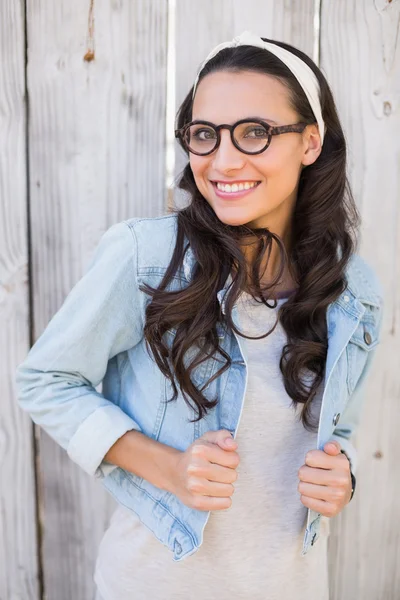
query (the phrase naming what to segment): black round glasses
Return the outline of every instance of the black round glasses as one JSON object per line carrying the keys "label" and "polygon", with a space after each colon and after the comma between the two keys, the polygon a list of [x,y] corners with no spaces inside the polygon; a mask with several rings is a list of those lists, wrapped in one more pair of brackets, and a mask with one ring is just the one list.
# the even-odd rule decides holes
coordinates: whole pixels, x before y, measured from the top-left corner
{"label": "black round glasses", "polygon": [[181,139],[184,146],[191,153],[202,156],[210,154],[216,150],[220,144],[221,140],[220,129],[225,128],[229,130],[232,142],[237,149],[246,154],[252,155],[261,153],[267,149],[270,144],[273,135],[277,135],[285,133],[294,132],[301,133],[308,124],[302,122],[294,124],[281,126],[273,126],[263,120],[255,119],[243,119],[232,125],[226,124],[216,125],[207,121],[195,120],[183,126],[182,128],[175,130],[175,137]]}

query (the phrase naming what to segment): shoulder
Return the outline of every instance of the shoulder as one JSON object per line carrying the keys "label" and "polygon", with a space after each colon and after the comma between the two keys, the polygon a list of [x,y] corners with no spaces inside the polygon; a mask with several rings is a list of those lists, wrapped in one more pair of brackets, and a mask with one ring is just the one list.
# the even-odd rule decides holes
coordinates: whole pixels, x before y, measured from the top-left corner
{"label": "shoulder", "polygon": [[135,235],[139,237],[142,235],[146,235],[149,233],[160,233],[166,235],[175,235],[177,224],[177,215],[173,213],[156,217],[135,217],[122,221],[127,227],[134,231]]}
{"label": "shoulder", "polygon": [[358,254],[354,253],[351,257],[346,270],[346,274],[348,283],[348,287],[353,294],[362,302],[378,306],[382,306],[383,302],[383,287],[381,281],[376,272],[369,262]]}
{"label": "shoulder", "polygon": [[131,218],[120,223],[129,229],[133,238],[137,255],[137,263],[138,269],[155,268],[166,268],[170,263],[175,245],[177,230],[177,214],[168,214],[160,217],[136,218]]}

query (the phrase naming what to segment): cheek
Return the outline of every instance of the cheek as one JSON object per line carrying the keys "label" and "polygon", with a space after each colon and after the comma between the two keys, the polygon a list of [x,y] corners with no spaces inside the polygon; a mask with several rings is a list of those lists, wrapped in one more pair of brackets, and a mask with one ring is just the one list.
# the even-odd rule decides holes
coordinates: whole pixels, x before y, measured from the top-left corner
{"label": "cheek", "polygon": [[198,189],[203,195],[207,195],[208,183],[207,175],[208,169],[208,162],[200,157],[195,157],[190,159],[190,164],[193,175],[196,185]]}
{"label": "cheek", "polygon": [[199,178],[203,177],[206,171],[208,166],[208,162],[204,158],[198,157],[195,155],[191,155],[190,159],[190,163],[191,169],[195,178]]}

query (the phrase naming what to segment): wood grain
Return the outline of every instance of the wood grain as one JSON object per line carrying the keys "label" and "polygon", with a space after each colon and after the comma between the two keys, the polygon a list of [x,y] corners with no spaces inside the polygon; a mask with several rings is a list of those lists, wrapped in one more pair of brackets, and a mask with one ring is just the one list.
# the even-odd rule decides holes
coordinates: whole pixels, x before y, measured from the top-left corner
{"label": "wood grain", "polygon": [[399,110],[400,48],[399,40],[400,2],[361,2],[353,0],[348,2],[323,1],[321,24],[321,66],[331,86],[349,147],[349,168],[351,185],[362,216],[362,223],[359,253],[367,259],[381,279],[385,293],[385,308],[382,340],[369,382],[361,425],[355,439],[360,459],[356,493],[351,504],[332,522],[330,544],[330,560],[332,587],[332,600],[347,598],[364,598],[370,600],[394,600],[400,597],[400,521],[398,456],[400,452],[398,429],[400,413],[400,381],[398,365],[400,342],[399,320],[400,302],[400,213],[399,209],[400,189],[400,114]]}
{"label": "wood grain", "polygon": [[[165,108],[167,21],[167,3],[157,0],[96,2],[69,0],[36,2],[27,0],[27,17],[29,47],[28,74],[30,98],[30,159],[35,339],[39,336],[74,284],[81,276],[103,232],[113,223],[132,216],[155,216],[163,212],[165,201]],[[40,460],[44,499],[44,533],[43,554],[46,597],[50,600],[88,600],[94,593],[92,578],[97,548],[114,504],[101,486],[82,472],[46,434],[40,436]]]}
{"label": "wood grain", "polygon": [[37,536],[35,506],[35,488],[33,448],[33,430],[31,420],[18,406],[15,397],[15,369],[25,356],[29,347],[28,245],[27,240],[27,198],[25,88],[25,41],[23,13],[23,3],[9,0],[2,3],[0,17],[0,254],[0,500],[0,598],[6,600],[37,600],[39,591],[38,580],[38,563],[36,553]]}

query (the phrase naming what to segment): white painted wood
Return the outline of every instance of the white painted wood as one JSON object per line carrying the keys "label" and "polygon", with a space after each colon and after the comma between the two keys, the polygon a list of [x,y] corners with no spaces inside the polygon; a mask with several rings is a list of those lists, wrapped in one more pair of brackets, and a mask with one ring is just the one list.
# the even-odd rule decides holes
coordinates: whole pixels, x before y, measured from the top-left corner
{"label": "white painted wood", "polygon": [[[30,100],[30,158],[35,338],[40,334],[86,266],[101,235],[110,224],[131,216],[154,216],[165,212],[165,93],[166,82],[167,4],[165,0],[110,1],[105,3],[74,0],[43,0],[39,3],[28,0],[27,9],[29,52],[28,72]],[[92,575],[98,544],[114,504],[99,483],[92,480],[67,458],[66,454],[43,433],[40,440],[41,474],[44,498],[44,572],[46,597],[50,600],[87,600],[93,597]]]}
{"label": "white painted wood", "polygon": [[399,42],[400,2],[383,0],[334,2],[323,0],[321,28],[321,66],[331,86],[349,146],[350,179],[355,197],[362,215],[360,254],[365,257],[376,270],[384,286],[386,304],[382,340],[368,386],[361,426],[355,440],[360,456],[356,493],[350,505],[332,521],[330,544],[331,561],[332,599],[357,598],[368,600],[394,600],[400,598],[400,478],[398,464],[400,449],[399,425],[400,385],[398,362],[400,351],[400,286],[400,245],[400,213],[399,209],[400,187],[400,110],[400,46]]}
{"label": "white painted wood", "polygon": [[25,356],[29,346],[28,255],[27,238],[27,196],[25,142],[26,129],[25,116],[25,44],[23,14],[23,3],[12,0],[4,0],[0,12],[0,247],[0,483],[0,598],[6,600],[37,600],[39,591],[36,546],[35,486],[33,464],[33,428],[30,420],[17,405],[15,398],[15,369]]}
{"label": "white painted wood", "polygon": [[[273,0],[218,0],[202,0],[201,9],[194,12],[192,0],[176,0],[176,95],[177,109],[186,96],[194,82],[198,69],[205,58],[217,44],[230,40],[245,30],[249,30],[263,37],[279,40],[295,45],[312,57],[314,40],[314,0],[305,0],[300,3],[292,0],[283,3],[273,2]],[[176,188],[179,176],[188,160],[186,155],[176,142],[175,183]],[[186,196],[180,189],[175,189],[173,195],[175,203],[179,206],[184,206],[187,202]]]}

